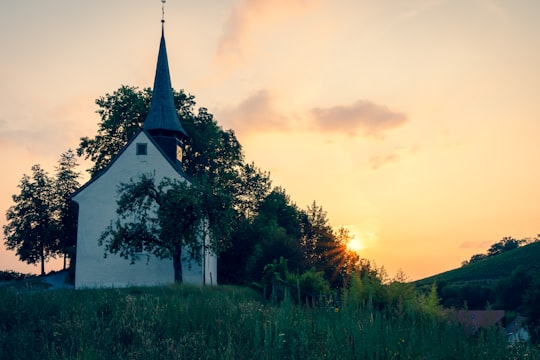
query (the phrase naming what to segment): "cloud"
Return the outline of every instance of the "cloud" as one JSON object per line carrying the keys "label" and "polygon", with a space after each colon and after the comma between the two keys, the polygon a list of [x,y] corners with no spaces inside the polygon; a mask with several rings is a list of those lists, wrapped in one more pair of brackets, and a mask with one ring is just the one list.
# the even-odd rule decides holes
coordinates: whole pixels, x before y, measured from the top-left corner
{"label": "cloud", "polygon": [[248,97],[233,108],[226,109],[220,112],[219,116],[237,133],[242,134],[263,131],[282,131],[291,129],[291,125],[286,116],[279,114],[274,108],[274,100],[272,95],[268,90],[263,89]]}
{"label": "cloud", "polygon": [[273,26],[277,22],[284,20],[291,17],[295,17],[303,14],[315,7],[320,2],[317,0],[241,0],[233,9],[225,23],[224,30],[218,42],[216,57],[219,60],[239,61],[244,59],[252,46],[251,41],[253,37],[255,37],[259,30]]}
{"label": "cloud", "polygon": [[[244,134],[268,131],[278,132],[297,131],[319,132],[355,136],[359,135],[381,139],[386,131],[399,127],[408,121],[406,115],[390,110],[386,107],[369,102],[360,100],[351,106],[334,106],[326,108],[313,108],[309,110],[300,110],[286,114],[279,110],[277,105],[279,98],[273,93],[266,89],[261,89],[246,98],[235,106],[218,110],[217,114],[221,121],[239,134]],[[382,156],[375,156],[370,159],[372,168],[376,169],[385,164],[397,161],[398,155],[391,154]]]}
{"label": "cloud", "polygon": [[397,162],[399,158],[397,154],[387,154],[389,155],[379,156],[374,156],[369,159],[369,162],[372,170],[377,170],[381,167],[385,165]]}
{"label": "cloud", "polygon": [[58,156],[69,148],[75,148],[78,144],[78,138],[73,130],[70,123],[50,123],[45,126],[42,124],[34,124],[31,129],[29,124],[23,128],[17,129],[6,129],[0,128],[0,149],[3,151],[23,151],[36,156]]}
{"label": "cloud", "polygon": [[324,131],[345,133],[354,136],[360,133],[365,136],[369,137],[382,138],[385,131],[396,128],[406,123],[409,120],[405,114],[393,111],[385,106],[379,105],[369,101],[359,100],[351,106],[344,106],[340,105],[327,108],[314,108],[310,111],[314,118],[314,126],[319,129]]}
{"label": "cloud", "polygon": [[459,244],[459,248],[472,249],[487,249],[490,247],[491,243],[490,241],[466,241]]}

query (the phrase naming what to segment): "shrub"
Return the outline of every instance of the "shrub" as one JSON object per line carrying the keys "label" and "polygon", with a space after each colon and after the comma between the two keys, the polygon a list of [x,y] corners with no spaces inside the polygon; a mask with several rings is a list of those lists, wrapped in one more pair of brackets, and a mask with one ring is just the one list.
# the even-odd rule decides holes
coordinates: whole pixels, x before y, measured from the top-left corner
{"label": "shrub", "polygon": [[27,278],[32,277],[35,275],[21,273],[10,270],[6,270],[4,271],[0,271],[0,282],[11,281],[17,280],[21,280]]}

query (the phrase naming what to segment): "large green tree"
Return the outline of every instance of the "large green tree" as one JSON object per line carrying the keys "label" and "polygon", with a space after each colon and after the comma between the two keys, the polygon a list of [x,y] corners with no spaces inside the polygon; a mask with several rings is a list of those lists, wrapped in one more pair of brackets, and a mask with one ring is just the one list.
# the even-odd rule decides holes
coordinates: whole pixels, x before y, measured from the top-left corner
{"label": "large green tree", "polygon": [[150,90],[146,89],[142,91],[135,87],[125,86],[121,86],[118,90],[97,99],[96,102],[100,109],[96,111],[100,116],[101,120],[98,125],[98,130],[96,136],[92,138],[88,137],[84,137],[80,139],[80,144],[77,150],[77,154],[93,162],[93,166],[88,170],[93,177],[100,171],[104,169],[112,159],[138,130],[142,126],[150,104],[151,94]]}
{"label": "large green tree", "polygon": [[[88,170],[92,176],[105,168],[114,157],[142,126],[148,112],[152,96],[152,91],[149,87],[141,90],[137,87],[123,85],[112,93],[108,93],[95,101],[99,108],[96,112],[100,115],[97,134],[93,137],[82,137],[76,153],[93,162],[93,166]],[[185,94],[182,90],[178,92],[173,90],[174,99],[180,118],[192,118],[195,104],[193,96]]]}
{"label": "large green tree", "polygon": [[41,263],[41,275],[45,275],[45,262],[56,254],[58,247],[59,220],[55,195],[54,182],[45,171],[38,165],[33,165],[31,176],[24,174],[18,186],[20,193],[12,196],[14,204],[6,212],[7,225],[2,226],[6,245],[8,250],[15,250],[20,260],[32,264]]}
{"label": "large green tree", "polygon": [[57,209],[60,223],[56,252],[63,255],[64,259],[64,270],[66,267],[66,258],[74,259],[76,242],[78,214],[77,205],[69,198],[80,186],[79,180],[80,174],[76,169],[78,165],[75,152],[70,149],[62,154],[55,169],[54,195],[55,207]]}
{"label": "large green tree", "polygon": [[296,272],[302,272],[306,270],[306,265],[300,241],[301,230],[300,223],[300,212],[283,188],[275,187],[264,199],[260,205],[256,216],[251,224],[250,236],[252,241],[250,254],[245,263],[245,275],[252,280],[259,280],[262,275],[265,266],[282,257],[287,260],[290,268]]}
{"label": "large green tree", "polygon": [[[203,248],[216,254],[228,245],[228,237],[234,217],[231,208],[228,194],[216,192],[204,183],[194,183],[165,179],[157,185],[152,175],[144,175],[137,181],[132,180],[120,186],[117,212],[120,217],[103,232],[99,244],[105,244],[105,250],[129,258],[133,261],[137,260],[140,252],[152,253],[160,258],[172,258],[173,262],[175,282],[182,282],[182,263],[184,256],[183,252],[188,251],[189,259],[200,262]],[[205,237],[210,242],[204,242]]]}
{"label": "large green tree", "polygon": [[[185,153],[182,160],[183,170],[191,177],[206,176],[213,184],[233,189],[233,184],[243,164],[243,155],[241,146],[232,130],[224,130],[217,122],[207,109],[202,107],[195,111],[196,102],[194,96],[186,94],[183,90],[177,91],[173,89],[173,96],[176,108],[181,124],[189,135],[185,142]],[[96,104],[100,107],[97,112],[100,116],[97,134],[93,137],[82,137],[76,154],[90,160],[95,164],[88,170],[92,176],[105,168],[114,157],[142,126],[148,112],[153,92],[148,88],[141,90],[137,87],[127,86],[121,86],[118,90],[97,99]]]}
{"label": "large green tree", "polygon": [[231,235],[231,246],[220,255],[219,262],[220,276],[221,282],[236,283],[242,283],[245,279],[250,277],[246,268],[246,264],[253,253],[254,249],[260,238],[262,228],[254,223],[258,216],[262,204],[271,191],[271,181],[268,173],[261,170],[252,163],[243,165],[239,173],[239,181],[235,184],[237,187],[234,192],[234,206],[237,216],[233,233]]}

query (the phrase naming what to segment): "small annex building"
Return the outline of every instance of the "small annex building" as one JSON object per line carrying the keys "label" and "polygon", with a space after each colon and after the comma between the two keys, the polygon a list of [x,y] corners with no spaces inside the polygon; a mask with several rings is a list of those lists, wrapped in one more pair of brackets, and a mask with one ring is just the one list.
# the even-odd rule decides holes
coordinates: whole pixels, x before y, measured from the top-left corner
{"label": "small annex building", "polygon": [[[79,208],[76,253],[75,288],[146,286],[174,283],[174,271],[172,259],[160,259],[151,254],[141,253],[138,261],[133,262],[118,255],[112,254],[105,255],[105,247],[99,245],[98,240],[103,232],[117,217],[118,185],[137,179],[144,174],[154,174],[155,181],[159,183],[165,177],[182,181],[189,181],[181,168],[182,144],[188,135],[181,125],[174,103],[164,35],[164,22],[162,19],[162,31],[150,110],[141,129],[112,160],[108,166],[85,184],[73,195],[72,200],[77,203]],[[201,261],[182,259],[183,283],[196,285],[217,284],[217,256],[209,252],[203,252]],[[201,231],[201,242],[205,240]]]}

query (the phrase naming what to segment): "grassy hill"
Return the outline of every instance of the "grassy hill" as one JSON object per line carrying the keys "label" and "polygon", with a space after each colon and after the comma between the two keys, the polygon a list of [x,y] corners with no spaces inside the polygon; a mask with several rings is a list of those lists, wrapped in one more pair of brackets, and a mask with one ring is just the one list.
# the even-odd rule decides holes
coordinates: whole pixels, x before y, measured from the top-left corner
{"label": "grassy hill", "polygon": [[540,271],[540,242],[535,242],[501,254],[481,260],[477,262],[452,270],[435,275],[416,281],[415,284],[420,286],[425,285],[429,285],[435,282],[452,282],[495,281],[507,276],[515,269],[520,266],[532,271]]}

